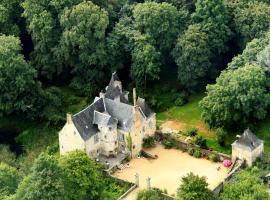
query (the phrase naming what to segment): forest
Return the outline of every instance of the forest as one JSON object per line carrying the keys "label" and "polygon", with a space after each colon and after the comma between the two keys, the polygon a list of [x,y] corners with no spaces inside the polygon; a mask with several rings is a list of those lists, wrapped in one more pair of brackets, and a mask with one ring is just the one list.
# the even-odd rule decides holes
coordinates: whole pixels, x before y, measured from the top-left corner
{"label": "forest", "polygon": [[[209,139],[210,147],[227,153],[229,144],[235,136],[248,127],[257,131],[260,137],[265,140],[266,153],[270,155],[270,118],[269,114],[270,102],[270,0],[264,0],[44,0],[0,0],[0,199],[9,200],[64,199],[89,199],[98,200],[117,199],[127,188],[122,184],[110,179],[100,172],[101,166],[86,158],[82,152],[75,152],[69,156],[59,157],[58,133],[65,122],[66,112],[76,113],[90,103],[108,83],[112,72],[116,71],[129,91],[136,87],[140,96],[144,97],[157,114],[158,121],[179,115],[170,109],[175,106],[187,111],[188,123],[192,123],[195,114],[212,131],[214,139]],[[259,180],[251,186],[240,180],[246,178],[252,181],[255,176],[253,170],[240,174],[236,181],[244,184],[237,189],[236,185],[226,186],[220,200],[237,199],[241,187],[250,188],[243,200],[254,194],[250,199],[269,199],[262,189],[262,184]],[[201,187],[205,197],[198,194],[195,198],[188,196],[183,198],[190,188],[179,187],[180,199],[190,200],[209,199],[207,185],[203,179],[189,175]],[[138,197],[139,200],[150,199],[159,199],[158,195],[144,190]],[[192,104],[195,98],[197,114]],[[77,162],[77,167],[71,164]]]}

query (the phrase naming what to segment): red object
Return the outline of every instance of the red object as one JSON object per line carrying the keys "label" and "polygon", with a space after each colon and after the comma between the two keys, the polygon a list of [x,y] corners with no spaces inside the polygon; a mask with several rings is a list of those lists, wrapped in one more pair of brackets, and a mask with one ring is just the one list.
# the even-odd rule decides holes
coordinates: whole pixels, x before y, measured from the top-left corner
{"label": "red object", "polygon": [[232,165],[232,161],[230,160],[225,160],[224,159],[223,164],[225,167],[230,167]]}

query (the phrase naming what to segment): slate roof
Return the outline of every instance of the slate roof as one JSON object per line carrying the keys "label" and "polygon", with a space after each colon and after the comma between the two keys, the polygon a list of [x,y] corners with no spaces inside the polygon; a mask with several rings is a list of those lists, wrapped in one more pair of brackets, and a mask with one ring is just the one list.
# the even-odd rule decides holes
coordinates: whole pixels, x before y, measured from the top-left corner
{"label": "slate roof", "polygon": [[118,120],[118,127],[121,129],[128,131],[131,129],[133,118],[133,106],[131,105],[119,102],[116,102],[110,99],[104,98],[106,111],[107,111],[109,115],[110,115]]}
{"label": "slate roof", "polygon": [[105,98],[106,98],[114,100],[116,97],[120,96],[120,101],[124,103],[128,103],[128,101],[125,97],[126,91],[122,92],[120,88],[117,85],[115,88],[114,84],[114,81],[119,81],[120,83],[120,81],[116,72],[115,71],[112,75],[110,82],[106,89]]}
{"label": "slate roof", "polygon": [[247,148],[252,151],[253,150],[255,149],[262,144],[263,144],[263,141],[259,139],[252,133],[250,129],[246,129],[241,137],[232,144],[232,145],[243,146]]}
{"label": "slate roof", "polygon": [[93,124],[94,115],[94,111],[105,112],[104,105],[102,97],[94,102],[86,108],[78,113],[74,115],[73,114],[72,120],[79,133],[84,140],[86,140],[97,133],[98,131],[97,127]]}
{"label": "slate roof", "polygon": [[139,97],[137,101],[137,104],[141,109],[144,114],[147,118],[151,116],[153,113],[153,112],[146,103],[145,100],[145,99]]}
{"label": "slate roof", "polygon": [[118,120],[110,116],[109,114],[105,113],[101,113],[97,111],[94,111],[94,115],[93,124],[101,125],[104,126],[108,126],[117,124]]}
{"label": "slate roof", "polygon": [[[133,121],[133,105],[128,104],[128,103],[124,96],[126,93],[124,92],[122,93],[119,87],[114,87],[114,81],[120,81],[116,73],[113,73],[111,80],[106,92],[105,98],[96,97],[93,103],[83,110],[73,116],[72,119],[76,128],[83,139],[86,140],[94,135],[99,132],[97,125],[109,126],[117,124],[117,127],[125,131],[130,131]],[[147,118],[153,114],[153,113],[146,103],[144,99],[138,97],[137,104],[140,108],[140,112],[142,113],[142,116],[146,116]],[[120,102],[114,101],[114,98],[120,95]]]}

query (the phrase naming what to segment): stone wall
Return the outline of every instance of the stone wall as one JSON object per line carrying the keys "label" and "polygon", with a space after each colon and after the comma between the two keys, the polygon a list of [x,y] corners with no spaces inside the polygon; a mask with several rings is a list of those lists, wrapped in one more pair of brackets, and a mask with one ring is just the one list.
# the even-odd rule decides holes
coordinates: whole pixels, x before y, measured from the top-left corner
{"label": "stone wall", "polygon": [[158,132],[157,131],[156,136],[158,140],[162,140],[168,137],[171,137],[171,139],[175,140],[176,148],[178,148],[184,151],[187,151],[189,147],[190,148],[196,149],[200,148],[201,152],[203,156],[208,156],[212,154],[214,154],[218,157],[220,161],[222,161],[226,159],[231,159],[231,156],[226,154],[221,153],[216,151],[205,149],[203,149],[198,146],[199,145],[192,144],[181,140],[177,140],[170,136],[170,134],[164,134],[160,132]]}

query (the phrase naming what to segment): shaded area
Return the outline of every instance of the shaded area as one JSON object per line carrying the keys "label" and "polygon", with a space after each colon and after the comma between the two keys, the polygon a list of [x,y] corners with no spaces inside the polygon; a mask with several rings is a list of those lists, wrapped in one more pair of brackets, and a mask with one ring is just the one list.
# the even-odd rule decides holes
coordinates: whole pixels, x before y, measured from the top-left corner
{"label": "shaded area", "polygon": [[24,153],[24,151],[23,147],[20,143],[16,141],[16,138],[19,134],[19,132],[7,130],[4,130],[0,129],[0,144],[5,144],[9,146],[10,150],[18,156]]}

